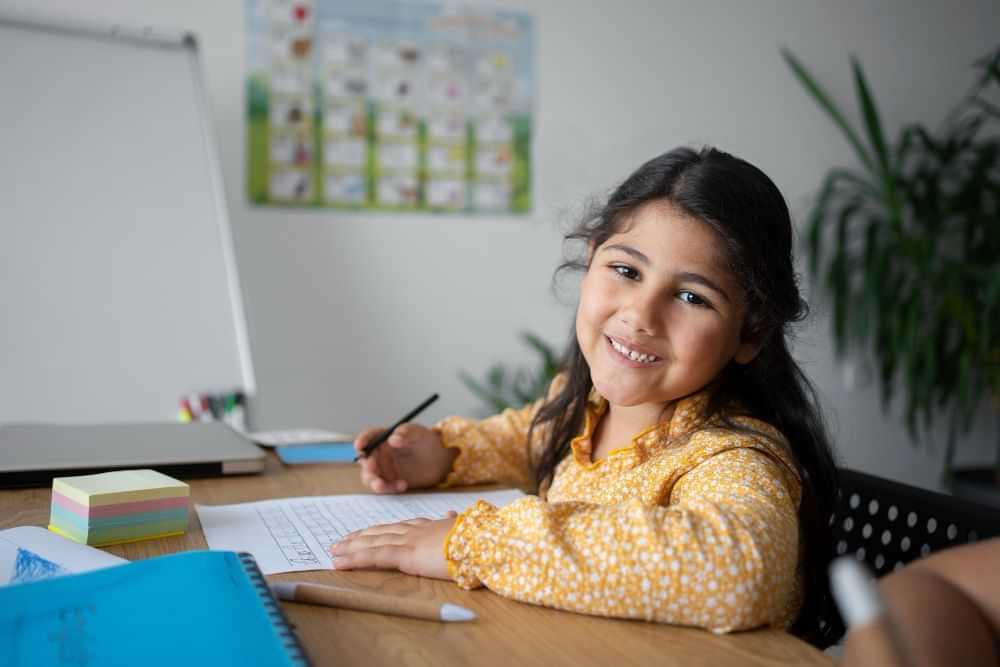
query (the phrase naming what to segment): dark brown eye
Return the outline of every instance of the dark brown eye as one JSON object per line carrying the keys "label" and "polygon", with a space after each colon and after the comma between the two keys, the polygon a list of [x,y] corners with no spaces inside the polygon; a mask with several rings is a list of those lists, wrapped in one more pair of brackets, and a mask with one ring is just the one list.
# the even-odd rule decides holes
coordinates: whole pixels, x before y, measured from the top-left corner
{"label": "dark brown eye", "polygon": [[678,293],[678,298],[687,303],[697,306],[706,306],[710,304],[692,291],[684,290]]}
{"label": "dark brown eye", "polygon": [[611,268],[617,273],[628,280],[635,280],[639,278],[639,273],[633,268],[627,265],[615,265]]}

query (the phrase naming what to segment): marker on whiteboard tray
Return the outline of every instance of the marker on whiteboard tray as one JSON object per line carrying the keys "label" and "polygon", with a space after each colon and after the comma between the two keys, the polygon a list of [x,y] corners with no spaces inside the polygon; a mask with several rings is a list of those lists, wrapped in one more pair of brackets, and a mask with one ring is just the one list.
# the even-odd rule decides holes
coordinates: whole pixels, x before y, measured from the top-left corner
{"label": "marker on whiteboard tray", "polygon": [[246,432],[247,428],[247,397],[242,390],[235,390],[232,395],[234,405],[233,410],[232,425],[237,431]]}
{"label": "marker on whiteboard tray", "polygon": [[200,421],[213,421],[214,418],[210,402],[209,394],[202,394],[200,397]]}
{"label": "marker on whiteboard tray", "polygon": [[219,395],[213,393],[207,395],[212,416],[214,420],[218,421],[223,419],[224,413],[224,407],[222,399]]}
{"label": "marker on whiteboard tray", "polygon": [[190,396],[189,401],[192,407],[193,420],[199,422],[208,421],[212,418],[207,408],[207,405],[203,403],[203,396],[199,393],[192,393]]}
{"label": "marker on whiteboard tray", "polygon": [[191,422],[194,418],[191,406],[187,398],[183,396],[180,400],[179,420],[183,422]]}
{"label": "marker on whiteboard tray", "polygon": [[236,429],[234,408],[236,407],[235,397],[235,393],[225,393],[222,398],[222,402],[223,418],[226,423]]}

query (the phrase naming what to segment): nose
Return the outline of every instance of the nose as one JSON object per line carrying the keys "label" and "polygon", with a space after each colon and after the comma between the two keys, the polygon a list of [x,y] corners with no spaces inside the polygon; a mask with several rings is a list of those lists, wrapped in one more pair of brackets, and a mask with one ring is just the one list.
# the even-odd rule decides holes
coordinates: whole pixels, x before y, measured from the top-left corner
{"label": "nose", "polygon": [[657,294],[651,290],[634,290],[628,302],[620,310],[619,317],[622,322],[635,332],[650,335],[656,335],[658,328],[657,324],[662,312],[662,305]]}

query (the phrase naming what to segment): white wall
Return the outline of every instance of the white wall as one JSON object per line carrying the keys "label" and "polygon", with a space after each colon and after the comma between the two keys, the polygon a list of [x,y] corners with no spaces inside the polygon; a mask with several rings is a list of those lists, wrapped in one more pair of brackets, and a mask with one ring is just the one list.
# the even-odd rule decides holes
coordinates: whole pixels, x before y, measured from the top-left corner
{"label": "white wall", "polygon": [[[495,360],[528,362],[530,354],[515,338],[526,328],[561,342],[568,331],[572,306],[558,303],[549,290],[551,272],[560,257],[559,224],[571,218],[585,197],[605,193],[641,162],[677,144],[713,144],[756,163],[775,180],[800,218],[827,167],[854,164],[848,147],[797,84],[779,56],[779,46],[787,44],[843,103],[853,98],[847,54],[858,54],[867,71],[892,134],[903,121],[937,121],[972,79],[971,62],[994,46],[1000,23],[1000,4],[989,1],[809,1],[599,2],[524,0],[503,5],[534,13],[537,31],[536,208],[527,218],[398,216],[250,207],[245,199],[244,19],[242,2],[107,0],[86,5],[70,0],[0,0],[0,6],[195,30],[200,35],[248,315],[259,393],[255,406],[257,427],[325,426],[348,430],[391,420],[435,390],[444,398],[425,415],[428,422],[450,413],[473,413],[479,406],[456,378],[460,368],[478,375]],[[881,415],[874,385],[848,388],[832,360],[820,305],[814,324],[803,332],[795,351],[822,392],[843,463],[921,485],[935,485],[943,447],[913,449],[896,419]],[[994,417],[980,425],[967,447],[971,457],[989,460],[998,436]]]}

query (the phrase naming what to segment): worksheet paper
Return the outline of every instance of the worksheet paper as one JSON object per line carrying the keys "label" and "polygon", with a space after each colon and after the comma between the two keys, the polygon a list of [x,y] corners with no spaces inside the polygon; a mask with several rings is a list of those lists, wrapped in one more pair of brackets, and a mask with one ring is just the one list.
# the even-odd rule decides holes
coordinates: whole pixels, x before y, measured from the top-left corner
{"label": "worksheet paper", "polygon": [[195,505],[209,549],[249,552],[253,555],[264,574],[325,569],[332,568],[329,547],[350,532],[378,524],[391,523],[419,517],[442,518],[450,509],[460,513],[481,499],[500,507],[526,495],[518,490],[501,490],[473,493],[450,493],[383,495],[345,495],[298,497],[225,505]]}

